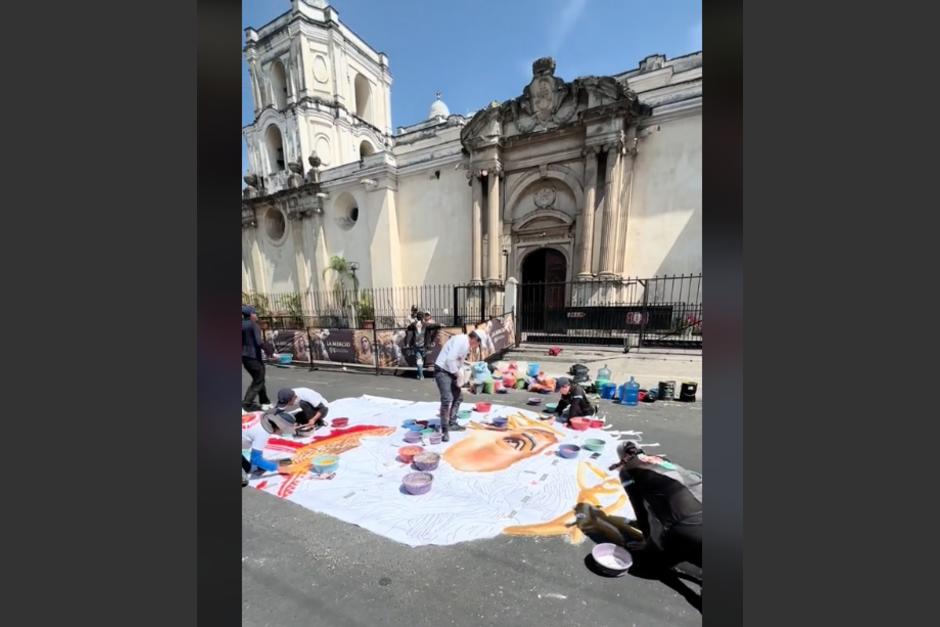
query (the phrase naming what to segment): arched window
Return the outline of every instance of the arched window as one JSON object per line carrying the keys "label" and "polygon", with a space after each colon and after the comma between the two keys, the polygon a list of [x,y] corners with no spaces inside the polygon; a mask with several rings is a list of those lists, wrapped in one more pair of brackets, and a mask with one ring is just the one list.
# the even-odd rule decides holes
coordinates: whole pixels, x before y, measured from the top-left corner
{"label": "arched window", "polygon": [[268,154],[268,158],[272,173],[285,170],[285,162],[283,146],[283,139],[279,128],[275,124],[271,124],[265,131],[265,142]]}
{"label": "arched window", "polygon": [[371,87],[368,80],[362,74],[357,74],[354,81],[356,116],[365,121],[371,124],[372,122],[370,109],[371,101]]}
{"label": "arched window", "polygon": [[274,95],[274,104],[278,110],[282,110],[286,108],[287,104],[287,78],[285,69],[283,65],[280,61],[275,61],[271,64],[270,73],[270,79]]}

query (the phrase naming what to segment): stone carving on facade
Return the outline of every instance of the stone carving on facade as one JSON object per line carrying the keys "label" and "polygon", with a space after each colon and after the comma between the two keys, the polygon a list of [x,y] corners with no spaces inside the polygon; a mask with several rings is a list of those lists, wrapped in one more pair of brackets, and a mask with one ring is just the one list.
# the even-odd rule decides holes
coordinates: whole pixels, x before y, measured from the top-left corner
{"label": "stone carving on facade", "polygon": [[557,128],[564,125],[580,121],[586,112],[593,110],[599,114],[623,116],[629,124],[650,113],[650,107],[639,102],[637,95],[622,83],[611,77],[587,76],[568,82],[554,75],[555,65],[553,58],[547,57],[533,62],[533,79],[524,89],[522,95],[501,104],[495,102],[477,112],[461,131],[461,142],[467,152],[499,141],[504,136],[504,125],[512,123],[519,132],[524,133]]}
{"label": "stone carving on facade", "polygon": [[311,167],[307,174],[307,182],[317,184],[320,182],[320,176],[319,169],[322,165],[322,161],[317,154],[315,150],[309,157],[308,161]]}
{"label": "stone carving on facade", "polygon": [[241,218],[241,224],[243,229],[248,228],[257,228],[257,223],[256,212],[252,203],[244,202],[242,203]]}
{"label": "stone carving on facade", "polygon": [[298,188],[304,184],[303,167],[302,163],[299,160],[295,162],[288,162],[287,165],[291,173],[288,178],[288,186],[291,188]]}
{"label": "stone carving on facade", "polygon": [[541,209],[545,209],[553,206],[557,195],[554,186],[547,185],[540,188],[536,193],[534,197],[535,205]]}

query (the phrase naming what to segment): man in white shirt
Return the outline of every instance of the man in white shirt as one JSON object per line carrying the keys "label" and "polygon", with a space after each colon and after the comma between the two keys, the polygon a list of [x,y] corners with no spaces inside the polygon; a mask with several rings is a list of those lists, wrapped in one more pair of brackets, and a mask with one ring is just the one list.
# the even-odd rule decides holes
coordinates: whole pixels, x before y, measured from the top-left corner
{"label": "man in white shirt", "polygon": [[464,430],[457,425],[456,418],[462,399],[461,387],[458,383],[458,375],[466,358],[472,349],[480,345],[480,336],[478,331],[474,331],[469,334],[462,334],[451,337],[442,348],[436,360],[434,370],[435,381],[439,389],[441,397],[440,417],[441,421],[442,441],[449,441],[449,430]]}
{"label": "man in white shirt", "polygon": [[276,406],[276,412],[289,414],[293,418],[295,423],[300,426],[299,430],[304,431],[303,427],[309,425],[314,429],[324,424],[323,420],[327,414],[329,405],[324,397],[314,390],[303,387],[297,388],[286,388],[279,390]]}

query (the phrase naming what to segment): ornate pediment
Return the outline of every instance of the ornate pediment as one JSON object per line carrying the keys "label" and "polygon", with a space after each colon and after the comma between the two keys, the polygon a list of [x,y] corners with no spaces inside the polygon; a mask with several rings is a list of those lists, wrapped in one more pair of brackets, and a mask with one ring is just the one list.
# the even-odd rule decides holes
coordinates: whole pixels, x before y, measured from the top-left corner
{"label": "ornate pediment", "polygon": [[468,149],[496,142],[502,137],[550,130],[583,121],[584,117],[601,116],[616,116],[625,118],[628,124],[649,113],[649,107],[640,103],[635,93],[611,77],[584,76],[569,83],[554,75],[555,61],[547,56],[533,63],[533,78],[519,97],[500,103],[493,103],[478,112],[464,128],[461,133],[461,142]]}

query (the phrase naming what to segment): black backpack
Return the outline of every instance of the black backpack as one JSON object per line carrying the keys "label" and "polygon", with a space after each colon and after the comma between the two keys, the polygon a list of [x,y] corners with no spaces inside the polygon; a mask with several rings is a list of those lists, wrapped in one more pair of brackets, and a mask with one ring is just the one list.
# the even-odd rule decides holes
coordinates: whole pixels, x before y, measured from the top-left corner
{"label": "black backpack", "polygon": [[581,364],[575,364],[570,368],[569,373],[572,377],[575,383],[582,383],[589,380],[589,368]]}

